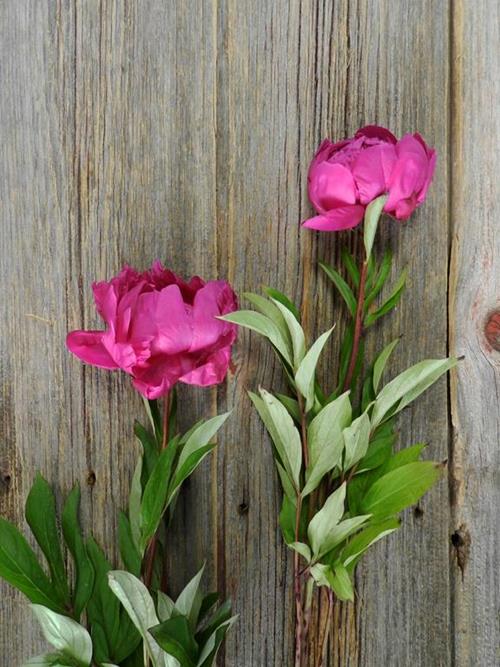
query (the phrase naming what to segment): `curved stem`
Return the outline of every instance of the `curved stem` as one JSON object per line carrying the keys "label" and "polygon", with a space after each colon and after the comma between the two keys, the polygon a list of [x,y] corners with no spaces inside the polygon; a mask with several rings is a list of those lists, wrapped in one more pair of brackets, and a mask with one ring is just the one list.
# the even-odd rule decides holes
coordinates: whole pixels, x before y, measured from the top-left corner
{"label": "curved stem", "polygon": [[[153,575],[154,563],[156,555],[158,539],[158,530],[153,536],[145,555],[144,578],[144,584],[150,589]],[[168,446],[169,425],[170,403],[170,394],[166,393],[164,401],[164,406],[162,428],[162,437],[161,450],[164,450]],[[162,574],[162,589],[165,584],[163,573]]]}
{"label": "curved stem", "polygon": [[347,372],[343,385],[342,391],[350,389],[356,365],[362,331],[366,281],[367,277],[368,263],[365,257],[361,267],[357,303],[355,317],[355,323],[352,349]]}

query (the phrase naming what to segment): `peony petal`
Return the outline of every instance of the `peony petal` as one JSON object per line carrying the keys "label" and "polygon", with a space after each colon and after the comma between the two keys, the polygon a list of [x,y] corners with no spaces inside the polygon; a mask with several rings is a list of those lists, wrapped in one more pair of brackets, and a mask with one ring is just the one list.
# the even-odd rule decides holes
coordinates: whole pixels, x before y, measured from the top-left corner
{"label": "peony petal", "polygon": [[186,355],[169,356],[160,354],[150,358],[143,367],[134,369],[134,376],[133,385],[141,394],[150,399],[154,399],[164,395],[171,389],[183,374],[190,371],[193,367],[194,362]]}
{"label": "peony petal", "polygon": [[427,168],[427,174],[425,182],[417,198],[418,203],[421,204],[425,199],[434,174],[437,156],[435,150],[430,150],[429,157],[429,162]]}
{"label": "peony petal", "polygon": [[[157,295],[155,309],[149,311],[145,303],[144,318],[151,320],[155,323],[157,331],[152,346],[153,352],[174,355],[189,349],[193,339],[193,329],[188,312],[192,308],[184,303],[179,287],[175,285],[170,285],[161,290]],[[140,326],[138,322],[138,329],[140,332]]]}
{"label": "peony petal", "polygon": [[367,204],[380,195],[387,191],[390,177],[397,159],[396,151],[393,145],[381,144],[367,148],[360,153],[352,167],[352,173],[358,190],[360,203]]}
{"label": "peony petal", "polygon": [[226,376],[230,362],[231,350],[230,345],[216,352],[208,359],[206,363],[185,374],[178,381],[188,384],[200,386],[209,386],[221,383]]}
{"label": "peony petal", "polygon": [[327,162],[322,162],[310,170],[309,181],[309,198],[319,213],[325,213],[337,207],[347,204],[354,204],[356,201],[356,189],[353,177],[349,169],[339,164]]}
{"label": "peony petal", "polygon": [[366,137],[372,139],[379,139],[388,143],[393,144],[397,144],[397,139],[388,129],[381,126],[373,125],[368,125],[359,129],[356,133],[355,138],[359,138],[361,136]]}
{"label": "peony petal", "polygon": [[237,307],[236,295],[225,281],[210,281],[201,289],[197,293],[194,300],[192,313],[193,329],[193,340],[189,352],[195,352],[215,346],[220,346],[221,338],[225,338],[232,333],[232,340],[236,338],[237,327],[233,324],[216,319],[220,315],[234,311]]}
{"label": "peony petal", "polygon": [[102,343],[103,331],[86,331],[78,330],[69,333],[66,339],[66,344],[68,348],[73,354],[86,363],[102,368],[109,369],[117,369],[118,367]]}
{"label": "peony petal", "polygon": [[355,205],[337,208],[324,215],[314,217],[307,220],[302,223],[304,227],[321,231],[340,231],[353,228],[360,223],[364,215],[365,207],[360,205]]}

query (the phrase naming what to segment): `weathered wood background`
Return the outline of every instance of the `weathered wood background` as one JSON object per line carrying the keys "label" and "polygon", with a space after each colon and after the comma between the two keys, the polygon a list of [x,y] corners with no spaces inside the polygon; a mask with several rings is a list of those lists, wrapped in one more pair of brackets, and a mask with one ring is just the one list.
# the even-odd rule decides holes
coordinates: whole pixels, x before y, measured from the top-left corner
{"label": "weathered wood background", "polygon": [[[83,518],[107,548],[115,542],[116,508],[124,501],[137,451],[132,432],[132,418],[141,415],[141,403],[124,376],[84,367],[67,353],[63,342],[68,329],[98,325],[89,284],[116,273],[125,261],[143,268],[158,256],[180,273],[229,278],[239,291],[274,284],[303,304],[308,333],[316,335],[336,319],[342,329],[341,307],[316,268],[319,257],[337,263],[342,243],[357,251],[358,234],[318,235],[300,229],[299,222],[310,213],[306,195],[307,164],[322,136],[340,138],[373,121],[401,132],[418,129],[439,151],[437,174],[427,203],[408,225],[386,222],[378,250],[389,245],[412,279],[402,305],[367,341],[372,351],[404,331],[397,362],[399,369],[424,357],[450,352],[466,356],[458,372],[432,389],[401,420],[401,442],[430,441],[429,456],[448,460],[448,477],[423,500],[417,512],[409,512],[402,530],[376,548],[359,569],[357,603],[336,608],[330,653],[330,666],[398,667],[489,666],[499,665],[499,354],[483,334],[488,315],[500,306],[499,159],[499,0],[1,0],[0,83],[1,325],[0,344],[0,502],[2,515],[22,523],[24,500],[36,470],[41,470],[62,495],[77,479],[83,487]],[[234,667],[281,667],[291,663],[292,619],[290,566],[276,524],[280,496],[266,435],[245,394],[246,388],[277,387],[282,377],[266,344],[244,332],[237,347],[234,375],[216,391],[183,390],[183,422],[232,406],[234,414],[221,436],[219,451],[195,476],[178,507],[169,569],[176,588],[208,557],[208,584],[233,597],[240,621],[229,638],[219,664]],[[43,646],[22,596],[1,585],[0,664],[14,667]],[[323,377],[333,374],[335,343]]]}

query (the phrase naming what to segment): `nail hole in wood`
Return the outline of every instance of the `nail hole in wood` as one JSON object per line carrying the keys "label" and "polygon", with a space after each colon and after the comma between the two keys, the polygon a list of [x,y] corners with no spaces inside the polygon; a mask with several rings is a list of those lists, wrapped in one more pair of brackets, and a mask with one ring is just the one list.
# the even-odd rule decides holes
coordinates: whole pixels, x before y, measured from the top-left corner
{"label": "nail hole in wood", "polygon": [[419,506],[417,505],[414,509],[414,514],[415,518],[420,519],[422,518],[424,514],[424,510]]}
{"label": "nail hole in wood", "polygon": [[469,559],[471,544],[471,536],[465,524],[463,524],[450,536],[451,543],[455,551],[458,566],[461,571],[463,577]]}
{"label": "nail hole in wood", "polygon": [[240,515],[244,515],[248,513],[249,509],[249,507],[247,503],[243,502],[239,504],[238,508],[238,512]]}
{"label": "nail hole in wood", "polygon": [[2,485],[4,486],[7,491],[10,487],[12,479],[10,474],[8,473],[3,473],[1,476]]}
{"label": "nail hole in wood", "polygon": [[96,481],[96,475],[94,471],[92,470],[91,469],[88,473],[87,478],[87,485],[91,486],[92,487],[95,485]]}

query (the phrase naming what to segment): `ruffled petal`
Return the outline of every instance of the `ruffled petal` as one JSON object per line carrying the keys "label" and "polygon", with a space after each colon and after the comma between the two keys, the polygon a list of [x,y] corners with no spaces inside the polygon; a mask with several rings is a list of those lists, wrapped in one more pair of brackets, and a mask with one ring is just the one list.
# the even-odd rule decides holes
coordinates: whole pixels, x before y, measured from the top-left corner
{"label": "ruffled petal", "polygon": [[393,144],[397,144],[397,139],[388,129],[381,126],[373,125],[367,125],[356,132],[355,138],[366,137],[372,139],[377,139]]}
{"label": "ruffled petal", "polygon": [[360,205],[352,205],[338,208],[328,212],[327,214],[314,217],[304,221],[302,226],[320,231],[340,231],[350,229],[358,225],[362,220],[364,215],[365,207]]}
{"label": "ruffled petal", "polygon": [[187,350],[191,347],[193,339],[193,327],[187,310],[191,311],[191,307],[186,305],[183,300],[180,289],[177,285],[171,285],[161,290],[158,294],[156,308],[156,312],[147,315],[156,322],[157,332],[153,345],[153,352],[174,355]]}
{"label": "ruffled petal", "polygon": [[380,195],[387,191],[390,177],[397,159],[396,151],[393,145],[385,144],[381,144],[367,148],[360,153],[355,162],[352,168],[352,172],[358,191],[361,203],[367,204]]}
{"label": "ruffled petal", "polygon": [[235,294],[225,281],[210,281],[201,289],[196,294],[193,305],[192,317],[193,327],[193,339],[189,352],[194,352],[218,345],[222,338],[226,338],[228,334],[233,333],[233,341],[236,336],[237,327],[233,324],[217,319],[218,316],[234,311],[237,307]]}
{"label": "ruffled petal", "polygon": [[105,369],[115,369],[119,368],[102,343],[103,331],[86,331],[78,330],[69,333],[66,339],[66,344],[68,348],[73,354],[86,363]]}
{"label": "ruffled petal", "polygon": [[179,378],[179,381],[187,384],[199,386],[209,386],[221,383],[224,379],[227,373],[230,361],[231,353],[231,346],[228,346],[212,354],[206,363],[185,374]]}

